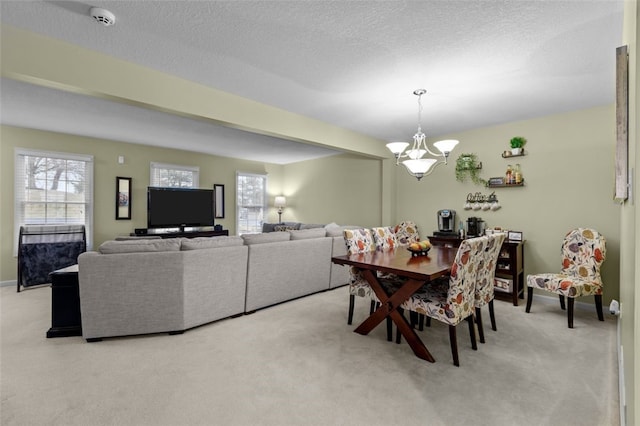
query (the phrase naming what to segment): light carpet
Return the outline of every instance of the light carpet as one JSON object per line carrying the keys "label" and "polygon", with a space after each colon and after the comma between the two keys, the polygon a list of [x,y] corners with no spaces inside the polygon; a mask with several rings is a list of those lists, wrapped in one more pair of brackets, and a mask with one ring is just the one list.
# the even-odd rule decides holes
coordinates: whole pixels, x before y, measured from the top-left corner
{"label": "light carpet", "polygon": [[32,288],[17,294],[12,286],[0,288],[1,347],[0,356],[1,425],[390,425],[618,425],[618,377],[616,357],[616,319],[607,313],[604,322],[599,322],[594,310],[576,310],[573,330],[567,329],[565,312],[556,304],[535,301],[530,315],[505,301],[495,301],[498,331],[489,330],[488,311],[484,310],[486,342],[475,351],[471,350],[466,322],[457,330],[461,367],[452,366],[447,327],[437,322],[419,334],[437,360],[432,364],[415,357],[406,343],[387,343],[384,323],[366,337],[352,331],[368,314],[369,302],[357,297],[354,325],[347,325],[348,289],[344,287],[292,301],[247,315],[208,324],[174,336],[163,334],[111,339],[89,344],[79,337],[45,339],[45,332],[50,326],[50,287]]}

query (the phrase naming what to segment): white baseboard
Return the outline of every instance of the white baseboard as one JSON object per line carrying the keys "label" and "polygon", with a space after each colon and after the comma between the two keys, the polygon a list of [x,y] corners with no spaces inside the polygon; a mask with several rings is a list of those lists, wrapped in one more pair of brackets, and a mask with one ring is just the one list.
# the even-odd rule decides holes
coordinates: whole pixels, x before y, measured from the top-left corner
{"label": "white baseboard", "polygon": [[621,322],[618,318],[617,325],[617,344],[618,366],[619,388],[619,392],[620,426],[626,426],[626,400],[625,385],[624,362],[624,355],[623,348],[621,340]]}

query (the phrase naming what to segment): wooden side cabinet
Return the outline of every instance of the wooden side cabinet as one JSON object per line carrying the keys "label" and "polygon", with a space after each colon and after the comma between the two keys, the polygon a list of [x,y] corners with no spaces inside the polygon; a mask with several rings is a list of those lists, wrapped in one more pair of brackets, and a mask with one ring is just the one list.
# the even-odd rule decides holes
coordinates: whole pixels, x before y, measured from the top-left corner
{"label": "wooden side cabinet", "polygon": [[[518,298],[524,299],[524,241],[515,241],[505,240],[500,251],[496,267],[495,297],[502,300],[512,301],[514,306],[518,306]],[[456,237],[451,237],[429,236],[429,240],[434,245],[454,247],[458,247],[463,239]]]}
{"label": "wooden side cabinet", "polygon": [[52,325],[46,334],[47,338],[74,336],[82,336],[80,304],[78,277],[78,265],[76,264],[50,273],[52,294]]}
{"label": "wooden side cabinet", "polygon": [[497,262],[496,269],[496,277],[495,294],[496,298],[502,299],[511,300],[514,306],[518,306],[518,298],[524,299],[524,241],[514,241],[506,240],[502,245]]}

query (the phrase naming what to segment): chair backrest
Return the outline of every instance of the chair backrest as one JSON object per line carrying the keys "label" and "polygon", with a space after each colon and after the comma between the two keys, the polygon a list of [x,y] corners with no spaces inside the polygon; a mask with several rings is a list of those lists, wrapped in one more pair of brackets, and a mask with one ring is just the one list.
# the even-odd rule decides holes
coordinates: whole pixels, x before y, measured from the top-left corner
{"label": "chair backrest", "polygon": [[420,240],[419,232],[417,226],[414,222],[410,221],[404,221],[398,225],[396,225],[394,230],[396,235],[397,242],[401,245],[408,245],[414,242],[419,242]]}
{"label": "chair backrest", "polygon": [[486,237],[485,246],[483,252],[483,263],[479,266],[475,292],[475,303],[476,307],[481,307],[494,299],[494,286],[496,263],[505,237],[505,233],[496,233]]}
{"label": "chair backrest", "polygon": [[606,253],[606,242],[605,237],[595,230],[587,228],[578,228],[569,232],[565,237],[562,246],[562,273],[569,275],[577,276],[595,281],[601,281],[600,272],[600,268],[605,259]]}
{"label": "chair backrest", "polygon": [[371,230],[366,228],[359,228],[355,229],[344,229],[343,234],[348,254],[364,253],[374,251],[375,249],[375,244]]}
{"label": "chair backrest", "polygon": [[[371,229],[361,228],[355,229],[344,229],[343,234],[347,250],[347,254],[352,254],[372,252],[375,251],[375,245]],[[368,283],[362,275],[360,270],[356,267],[353,266],[349,268],[350,280],[350,288],[354,288],[361,285],[368,285]]]}
{"label": "chair backrest", "polygon": [[393,249],[398,246],[398,242],[395,233],[391,227],[376,227],[371,229],[373,236],[376,250],[380,251],[384,251]]}
{"label": "chair backrest", "polygon": [[475,290],[478,270],[484,262],[484,256],[483,252],[487,241],[487,237],[478,237],[469,239],[463,240],[459,247],[451,270],[447,300],[448,304],[447,311],[447,317],[453,315],[460,321],[473,313],[475,305]]}

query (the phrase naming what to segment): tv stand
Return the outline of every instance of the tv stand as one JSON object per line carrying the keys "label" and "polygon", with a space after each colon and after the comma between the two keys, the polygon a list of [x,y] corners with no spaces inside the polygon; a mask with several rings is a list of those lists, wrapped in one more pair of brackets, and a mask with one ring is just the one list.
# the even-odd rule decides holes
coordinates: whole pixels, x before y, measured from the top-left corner
{"label": "tv stand", "polygon": [[[182,237],[189,238],[204,237],[229,236],[229,230],[204,230],[184,231],[183,227],[180,231],[161,231],[155,232],[149,231],[146,236],[158,236],[164,239],[169,238],[175,238]],[[134,233],[130,233],[131,236],[141,236]]]}

